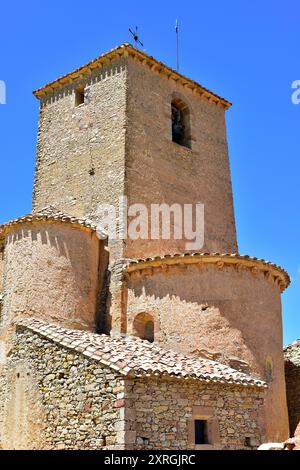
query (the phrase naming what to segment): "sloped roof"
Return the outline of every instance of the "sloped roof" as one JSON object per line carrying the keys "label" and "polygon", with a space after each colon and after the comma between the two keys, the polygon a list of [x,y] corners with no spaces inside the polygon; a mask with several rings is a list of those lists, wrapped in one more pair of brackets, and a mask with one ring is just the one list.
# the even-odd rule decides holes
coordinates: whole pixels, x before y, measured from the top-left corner
{"label": "sloped roof", "polygon": [[93,222],[86,218],[81,218],[73,216],[68,215],[62,212],[51,206],[47,206],[41,210],[27,214],[23,216],[12,220],[0,226],[0,240],[11,227],[25,223],[37,222],[39,221],[60,222],[84,227],[96,232],[99,236],[99,238],[104,239],[108,237],[103,230]]}
{"label": "sloped roof", "polygon": [[232,106],[230,102],[202,86],[198,83],[183,75],[147,54],[128,43],[125,43],[101,55],[84,65],[69,73],[64,75],[40,88],[34,91],[33,93],[37,98],[41,98],[46,95],[54,92],[61,87],[71,83],[76,80],[81,79],[83,75],[88,75],[95,69],[100,68],[108,62],[122,56],[129,56],[133,57],[151,68],[172,78],[176,81],[205,97],[215,103],[221,104],[226,109]]}
{"label": "sloped roof", "polygon": [[289,361],[294,363],[295,365],[300,366],[300,339],[297,339],[292,343],[284,348],[284,357],[286,361]]}
{"label": "sloped roof", "polygon": [[83,355],[115,370],[125,376],[137,376],[154,375],[196,379],[201,381],[248,386],[266,387],[265,382],[212,360],[185,355],[172,350],[166,350],[153,343],[133,337],[100,335],[85,331],[68,329],[31,318],[27,318],[18,321],[17,325],[30,330],[56,343]]}

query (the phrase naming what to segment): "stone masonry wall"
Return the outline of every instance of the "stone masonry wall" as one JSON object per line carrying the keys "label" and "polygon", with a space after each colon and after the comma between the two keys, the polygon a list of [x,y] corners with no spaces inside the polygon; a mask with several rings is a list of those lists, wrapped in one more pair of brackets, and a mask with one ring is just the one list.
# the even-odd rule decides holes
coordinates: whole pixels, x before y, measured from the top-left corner
{"label": "stone masonry wall", "polygon": [[[99,220],[98,203],[109,203],[118,208],[119,196],[127,195],[129,204],[143,203],[148,206],[152,203],[205,203],[205,242],[204,251],[236,252],[237,248],[224,109],[195,94],[191,90],[129,57],[117,59],[88,75],[42,99],[38,135],[37,158],[33,203],[34,211],[51,204],[66,213]],[[188,104],[191,115],[192,149],[185,148],[172,142],[171,133],[171,103],[174,93]],[[137,241],[127,243],[126,256],[137,257],[181,251],[185,249],[185,242],[179,240]],[[112,261],[122,256],[123,241],[116,243],[110,240]],[[75,107],[75,90],[85,85],[85,103]]]}
{"label": "stone masonry wall", "polygon": [[[124,194],[124,173],[126,118],[126,91],[127,69],[125,60],[120,58],[69,85],[64,86],[59,90],[41,101],[38,135],[36,171],[33,199],[33,207],[35,211],[51,205],[65,213],[79,217],[86,217],[99,222],[98,204],[112,204],[118,209],[119,197]],[[122,241],[109,240],[111,262],[122,256]],[[75,107],[75,90],[85,85],[85,103]]]}
{"label": "stone masonry wall", "polygon": [[287,396],[289,416],[290,428],[290,435],[293,436],[297,426],[300,422],[300,339],[295,343],[285,348],[284,354],[285,358],[285,373]]}
{"label": "stone masonry wall", "polygon": [[222,385],[197,382],[193,380],[183,380],[158,378],[156,379],[142,379],[131,381],[126,381],[126,398],[128,427],[131,419],[132,441],[128,442],[126,448],[133,449],[197,449],[194,443],[194,436],[192,419],[202,414],[211,414],[213,428],[211,432],[213,447],[217,449],[248,449],[264,442],[264,417],[263,402],[264,390],[256,388],[248,388],[226,384]]}
{"label": "stone masonry wall", "polygon": [[[106,64],[100,69],[95,70],[71,84],[67,84],[51,95],[41,99],[38,136],[35,180],[33,196],[33,210],[36,211],[51,205],[65,213],[79,217],[86,217],[97,223],[102,221],[99,205],[107,204],[112,205],[118,211],[120,197],[125,194],[125,153],[127,90],[127,59],[120,58]],[[110,327],[110,314],[115,311],[118,319],[122,302],[122,281],[114,271],[115,263],[122,259],[124,241],[110,237],[108,241],[108,262],[111,267],[110,288],[110,296],[108,308],[108,319],[102,320],[104,332]],[[75,91],[80,87],[85,87],[85,102],[75,107]],[[103,312],[107,309],[104,305]]]}
{"label": "stone masonry wall", "polygon": [[[3,436],[4,428],[4,408],[5,402],[4,398],[7,394],[7,369],[6,365],[2,363],[1,358],[0,361],[0,414],[0,449],[2,449]],[[0,347],[2,346],[0,342]]]}
{"label": "stone masonry wall", "polygon": [[[203,203],[204,207],[204,246],[190,248],[191,251],[218,252],[226,253],[237,252],[237,246],[230,171],[226,135],[225,112],[223,108],[196,94],[190,89],[143,64],[136,60],[130,59],[128,64],[127,121],[126,156],[126,194],[128,198],[128,204],[141,203],[146,205],[150,211],[150,204],[190,204]],[[186,245],[187,241],[184,236],[182,240],[152,240],[127,240],[125,256],[135,258],[182,252],[187,250]],[[187,148],[172,142],[171,121],[171,104],[173,97],[178,97],[189,107],[192,139],[192,149]]]}
{"label": "stone masonry wall", "polygon": [[124,393],[123,381],[111,370],[102,367],[97,363],[69,350],[58,347],[53,343],[24,329],[19,328],[16,340],[16,345],[8,361],[9,388],[6,396],[1,396],[0,402],[5,400],[4,433],[2,433],[2,446],[6,449],[73,449],[120,448],[124,438],[121,415]]}

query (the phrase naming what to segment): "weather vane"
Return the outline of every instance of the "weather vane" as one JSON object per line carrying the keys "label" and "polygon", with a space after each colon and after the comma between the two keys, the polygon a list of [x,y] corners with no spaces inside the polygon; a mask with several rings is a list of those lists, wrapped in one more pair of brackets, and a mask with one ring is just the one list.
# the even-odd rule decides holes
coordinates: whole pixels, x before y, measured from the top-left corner
{"label": "weather vane", "polygon": [[129,27],[129,31],[132,35],[134,39],[136,47],[138,47],[139,43],[142,47],[144,47],[143,43],[140,40],[138,34],[138,28],[136,25],[135,30],[136,31],[132,31]]}

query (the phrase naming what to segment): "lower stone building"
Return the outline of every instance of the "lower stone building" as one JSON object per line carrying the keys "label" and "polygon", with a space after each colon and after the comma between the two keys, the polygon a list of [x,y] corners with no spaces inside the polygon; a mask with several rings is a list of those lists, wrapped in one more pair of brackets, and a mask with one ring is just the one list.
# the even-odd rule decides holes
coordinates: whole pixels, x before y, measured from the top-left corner
{"label": "lower stone building", "polygon": [[5,399],[1,404],[1,446],[5,449],[214,449],[249,449],[257,446],[264,441],[264,394],[266,386],[264,382],[212,360],[184,355],[175,351],[167,350],[143,340],[126,336],[113,337],[64,328],[31,318],[18,321],[14,343],[5,363],[1,365],[1,390]]}
{"label": "lower stone building", "polygon": [[289,414],[290,433],[292,437],[293,436],[297,427],[300,423],[300,339],[289,345],[284,349],[285,365],[285,373],[287,394],[287,398]]}

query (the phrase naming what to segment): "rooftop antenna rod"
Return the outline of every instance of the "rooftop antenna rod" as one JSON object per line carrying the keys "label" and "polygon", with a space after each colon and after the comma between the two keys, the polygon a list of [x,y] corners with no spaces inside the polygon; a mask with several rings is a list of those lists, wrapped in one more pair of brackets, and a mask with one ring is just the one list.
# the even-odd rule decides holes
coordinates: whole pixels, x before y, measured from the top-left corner
{"label": "rooftop antenna rod", "polygon": [[176,19],[175,29],[176,33],[176,53],[177,61],[177,65],[176,68],[178,73],[179,71],[179,26],[178,19]]}
{"label": "rooftop antenna rod", "polygon": [[131,33],[133,37],[135,42],[135,46],[138,47],[138,45],[142,45],[140,46],[144,47],[143,43],[140,40],[138,34],[138,28],[136,25],[135,30],[136,31],[132,31],[129,27],[129,32]]}

